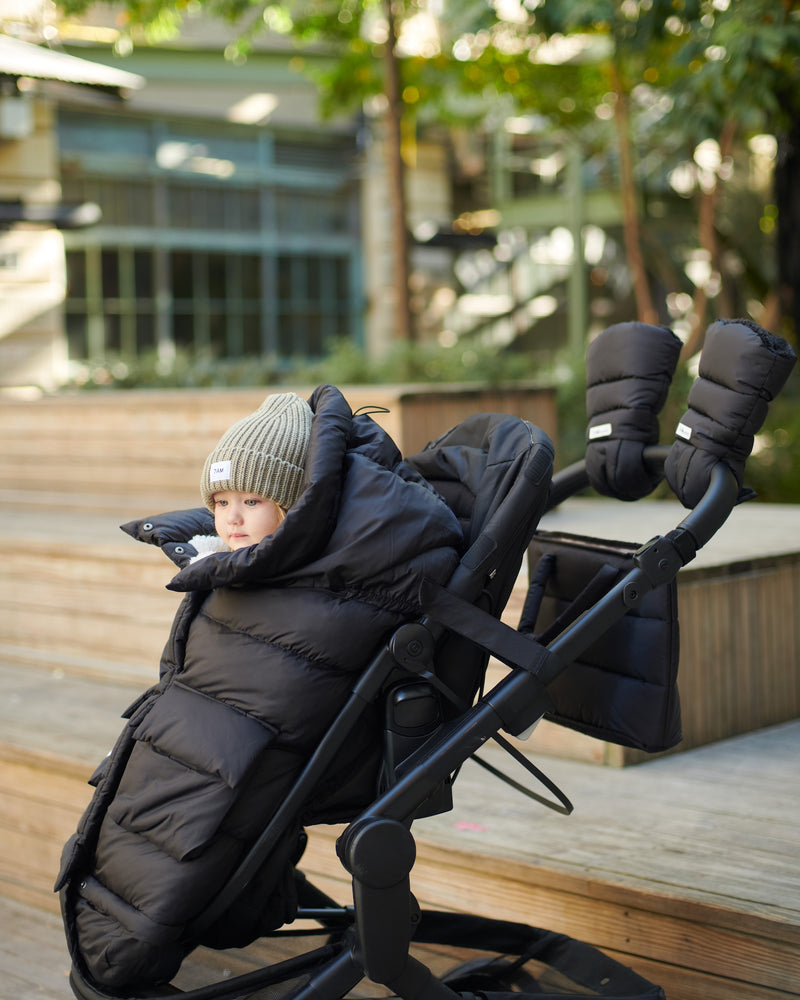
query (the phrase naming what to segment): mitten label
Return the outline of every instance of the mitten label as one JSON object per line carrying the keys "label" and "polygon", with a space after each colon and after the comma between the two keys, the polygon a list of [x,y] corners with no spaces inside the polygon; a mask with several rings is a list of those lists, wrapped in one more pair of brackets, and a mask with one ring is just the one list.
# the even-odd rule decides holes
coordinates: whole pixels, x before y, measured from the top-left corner
{"label": "mitten label", "polygon": [[681,422],[679,422],[676,428],[676,435],[688,441],[691,439],[692,429],[691,427]]}
{"label": "mitten label", "polygon": [[589,428],[588,433],[589,440],[596,440],[602,438],[606,438],[611,436],[613,429],[611,422],[593,426]]}

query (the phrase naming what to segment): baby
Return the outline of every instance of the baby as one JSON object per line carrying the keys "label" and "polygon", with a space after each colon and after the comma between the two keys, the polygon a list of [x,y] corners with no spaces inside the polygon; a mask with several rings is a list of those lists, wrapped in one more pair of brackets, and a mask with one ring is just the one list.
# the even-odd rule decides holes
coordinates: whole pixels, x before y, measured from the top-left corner
{"label": "baby", "polygon": [[[184,593],[159,665],[159,682],[136,701],[116,746],[93,778],[97,789],[76,833],[65,846],[57,887],[62,892],[67,937],[75,965],[89,981],[108,991],[149,990],[170,980],[193,946],[239,947],[295,918],[298,887],[294,872],[309,824],[347,822],[374,797],[381,761],[382,702],[368,705],[301,810],[286,820],[268,856],[233,903],[200,932],[195,925],[275,813],[377,651],[401,624],[420,615],[419,594],[422,580],[447,581],[457,565],[463,537],[456,515],[402,458],[395,444],[368,415],[355,415],[338,389],[321,385],[306,402],[293,393],[270,394],[256,411],[228,428],[206,461],[201,478],[202,508],[160,514],[123,526],[134,538],[158,546],[181,567],[167,587]],[[198,555],[186,565],[186,549]]]}
{"label": "baby", "polygon": [[304,471],[313,414],[307,402],[293,392],[270,395],[258,409],[229,428],[206,460],[201,479],[201,495],[203,502],[214,514],[216,536],[195,536],[189,543],[198,551],[193,561],[214,552],[235,550],[256,544],[275,532],[302,491]]}

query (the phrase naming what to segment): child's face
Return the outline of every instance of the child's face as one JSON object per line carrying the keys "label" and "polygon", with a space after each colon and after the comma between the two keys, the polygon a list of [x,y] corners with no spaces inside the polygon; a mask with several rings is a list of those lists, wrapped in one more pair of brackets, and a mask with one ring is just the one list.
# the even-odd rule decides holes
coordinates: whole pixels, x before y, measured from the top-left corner
{"label": "child's face", "polygon": [[225,544],[232,550],[254,545],[275,531],[285,516],[283,510],[271,500],[255,494],[232,491],[221,491],[214,494],[214,515],[216,531]]}

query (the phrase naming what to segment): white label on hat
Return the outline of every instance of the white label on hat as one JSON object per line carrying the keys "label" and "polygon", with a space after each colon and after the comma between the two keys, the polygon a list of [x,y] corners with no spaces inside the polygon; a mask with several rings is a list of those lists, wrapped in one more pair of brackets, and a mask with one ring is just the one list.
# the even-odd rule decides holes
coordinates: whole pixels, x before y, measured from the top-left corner
{"label": "white label on hat", "polygon": [[613,428],[611,423],[605,423],[590,427],[588,433],[589,440],[594,440],[611,436]]}
{"label": "white label on hat", "polygon": [[222,481],[226,481],[230,479],[231,467],[231,461],[227,460],[213,463],[210,469],[210,483]]}
{"label": "white label on hat", "polygon": [[676,428],[676,435],[688,441],[691,439],[692,429],[691,427],[681,422],[679,422]]}

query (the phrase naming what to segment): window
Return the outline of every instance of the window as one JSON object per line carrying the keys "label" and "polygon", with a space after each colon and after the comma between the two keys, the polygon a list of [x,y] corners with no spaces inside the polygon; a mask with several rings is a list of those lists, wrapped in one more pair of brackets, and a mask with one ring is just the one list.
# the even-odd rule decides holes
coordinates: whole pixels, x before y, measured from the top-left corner
{"label": "window", "polygon": [[351,220],[357,217],[356,190],[347,173],[351,147],[339,137],[309,143],[276,141],[258,129],[218,130],[59,109],[63,199],[70,202],[97,201],[103,218],[95,229],[66,232],[68,289],[66,304],[68,351],[73,360],[133,359],[158,351],[171,358],[176,350],[192,357],[228,359],[266,355],[287,360],[322,355],[336,337],[358,335],[357,280],[360,268],[360,245]]}

